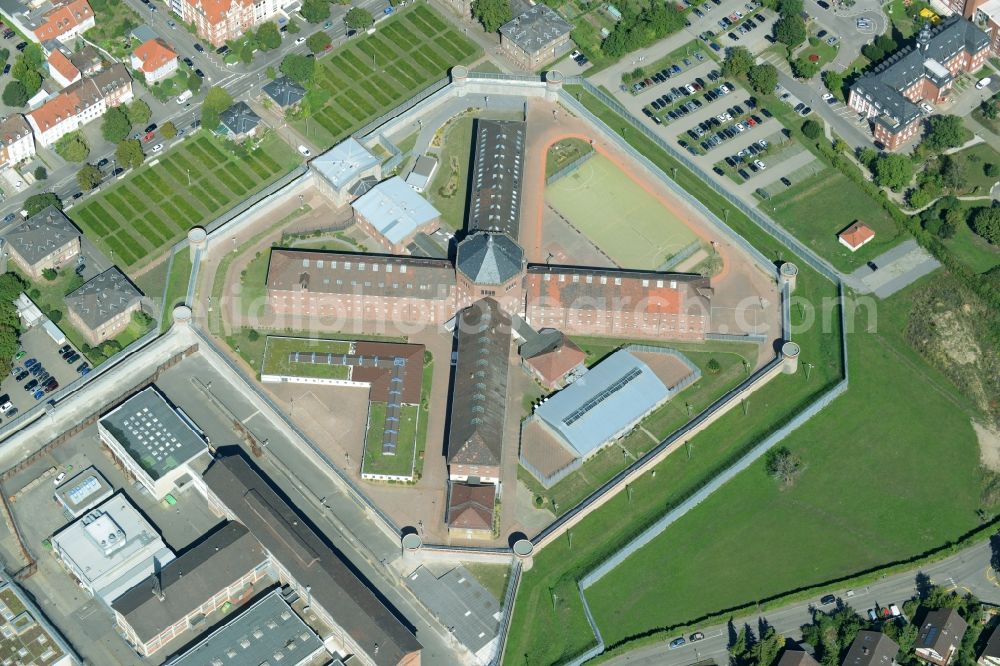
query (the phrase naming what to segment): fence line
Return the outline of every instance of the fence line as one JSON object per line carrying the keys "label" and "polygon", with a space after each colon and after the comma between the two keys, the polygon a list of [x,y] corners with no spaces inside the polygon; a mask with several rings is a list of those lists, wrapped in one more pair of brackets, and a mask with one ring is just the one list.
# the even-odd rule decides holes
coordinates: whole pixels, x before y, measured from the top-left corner
{"label": "fence line", "polygon": [[690,257],[702,247],[701,241],[695,240],[690,243],[679,252],[667,259],[657,270],[663,272],[670,272],[676,266]]}
{"label": "fence line", "polygon": [[567,165],[558,170],[550,176],[546,178],[546,185],[549,185],[568,175],[580,167],[584,163],[596,154],[594,150],[591,149],[590,151],[580,156]]}
{"label": "fence line", "polygon": [[425,99],[448,86],[451,82],[451,78],[447,76],[430,84],[421,91],[403,102],[384,114],[371,121],[360,129],[352,133],[352,136],[359,139],[365,137],[372,132],[394,118],[401,115]]}

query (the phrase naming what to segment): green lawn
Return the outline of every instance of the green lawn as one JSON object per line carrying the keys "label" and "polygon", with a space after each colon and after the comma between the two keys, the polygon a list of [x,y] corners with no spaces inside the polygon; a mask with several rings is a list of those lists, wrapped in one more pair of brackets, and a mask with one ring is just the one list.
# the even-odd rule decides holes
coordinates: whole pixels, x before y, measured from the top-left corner
{"label": "green lawn", "polygon": [[985,195],[989,194],[994,184],[998,182],[1000,178],[987,176],[985,170],[987,164],[1000,165],[1000,154],[990,144],[982,143],[971,147],[952,155],[952,159],[961,159],[963,163],[964,186],[958,194],[965,195]]}
{"label": "green lawn", "polygon": [[[895,245],[899,240],[899,233],[895,223],[884,209],[875,205],[866,193],[841,173],[830,168],[804,180],[772,198],[759,204],[760,208],[778,222],[800,241],[841,270],[851,271]],[[860,220],[875,231],[876,238],[855,253],[839,243],[837,234],[856,220]]]}
{"label": "green lawn", "polygon": [[269,336],[267,342],[262,363],[262,374],[269,374],[332,379],[348,379],[351,369],[345,365],[316,364],[307,362],[293,362],[289,360],[289,354],[295,352],[313,352],[319,354],[345,354],[350,352],[350,342],[342,340],[333,340],[298,338],[292,338]]}
{"label": "green lawn", "polygon": [[384,426],[386,403],[380,402],[370,402],[368,429],[366,435],[364,461],[362,467],[362,473],[412,476],[414,468],[414,449],[416,444],[419,407],[415,405],[402,405],[401,410],[397,447],[394,455],[383,455],[381,450],[384,433]]}
{"label": "green lawn", "polygon": [[310,91],[315,100],[309,117],[294,118],[292,124],[321,148],[329,147],[379,115],[388,111],[446,75],[452,66],[471,63],[481,55],[481,49],[454,28],[432,8],[423,4],[401,10],[379,24],[374,34],[361,36],[317,59],[316,73]]}
{"label": "green lawn", "polygon": [[554,173],[583,156],[595,152],[589,142],[576,138],[569,138],[555,143],[548,150],[546,158],[546,178],[551,177]]}
{"label": "green lawn", "polygon": [[472,157],[472,132],[474,117],[463,115],[448,122],[443,130],[442,141],[442,149],[439,159],[439,168],[424,194],[441,214],[442,222],[454,230],[463,229],[467,199],[467,177]]}
{"label": "green lawn", "polygon": [[235,153],[227,144],[204,131],[199,131],[160,156],[155,166],[145,165],[68,212],[91,240],[127,271],[136,269],[160,258],[166,249],[182,239],[192,226],[205,225],[233,206],[251,197],[255,192],[288,173],[301,160],[296,152],[273,133],[268,133],[257,148],[247,152]]}
{"label": "green lawn", "polygon": [[474,576],[481,585],[499,601],[502,601],[505,593],[509,577],[510,567],[498,564],[488,564],[464,563],[465,568]]}
{"label": "green lawn", "polygon": [[172,311],[174,307],[185,303],[192,269],[192,265],[189,248],[185,247],[174,254],[166,287],[166,298],[162,306],[162,312],[161,331],[166,330],[172,322]]}
{"label": "green lawn", "polygon": [[1000,265],[1000,247],[991,244],[971,230],[966,224],[959,224],[954,237],[942,242],[956,258],[975,272],[984,273]]}
{"label": "green lawn", "polygon": [[[588,590],[588,600],[607,643],[614,643],[647,630],[683,624],[704,615],[919,554],[977,527],[981,488],[977,441],[970,423],[973,412],[949,382],[909,351],[903,335],[913,294],[922,287],[918,284],[895,296],[878,309],[878,333],[865,332],[865,317],[858,317],[848,343],[852,366],[850,391],[790,436],[785,443],[807,466],[792,487],[784,489],[765,475],[762,462],[747,470]],[[711,538],[706,538],[705,525],[712,525]]]}

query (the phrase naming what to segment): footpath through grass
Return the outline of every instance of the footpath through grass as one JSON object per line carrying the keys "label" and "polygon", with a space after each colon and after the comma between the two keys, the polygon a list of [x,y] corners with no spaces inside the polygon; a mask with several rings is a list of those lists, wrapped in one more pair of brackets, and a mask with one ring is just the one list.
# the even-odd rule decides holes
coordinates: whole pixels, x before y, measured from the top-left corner
{"label": "footpath through grass", "polygon": [[309,90],[312,112],[309,116],[295,119],[292,124],[322,149],[331,146],[351,132],[403,102],[447,74],[452,66],[474,62],[481,54],[481,49],[451,26],[441,15],[427,5],[421,4],[403,10],[378,25],[374,34],[362,36],[331,52],[329,57],[317,58],[316,74]]}
{"label": "footpath through grass", "polygon": [[295,152],[272,132],[266,135],[258,148],[252,150],[236,149],[205,131],[199,131],[162,155],[155,166],[146,164],[69,211],[69,215],[92,241],[128,273],[162,256],[166,249],[182,239],[191,227],[205,224],[289,172],[300,160]]}

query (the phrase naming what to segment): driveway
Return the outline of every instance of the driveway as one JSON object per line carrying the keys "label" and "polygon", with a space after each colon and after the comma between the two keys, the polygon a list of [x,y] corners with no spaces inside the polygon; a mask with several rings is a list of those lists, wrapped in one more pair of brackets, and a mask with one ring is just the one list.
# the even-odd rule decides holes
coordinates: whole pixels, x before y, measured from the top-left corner
{"label": "driveway", "polygon": [[[804,9],[816,22],[830,33],[840,38],[841,44],[838,54],[829,67],[838,71],[847,68],[858,56],[862,47],[887,30],[889,22],[877,0],[858,0],[853,7],[843,7],[837,6],[829,10],[821,8],[815,0],[804,0]],[[857,18],[867,18],[873,26],[871,29],[858,29]]]}

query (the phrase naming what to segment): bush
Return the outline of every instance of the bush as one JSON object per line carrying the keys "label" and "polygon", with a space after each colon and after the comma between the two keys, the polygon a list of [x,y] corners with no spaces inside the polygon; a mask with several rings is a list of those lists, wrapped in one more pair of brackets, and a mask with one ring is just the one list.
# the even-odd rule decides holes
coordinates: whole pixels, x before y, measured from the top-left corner
{"label": "bush", "polygon": [[708,371],[712,374],[717,374],[721,371],[721,366],[719,362],[715,358],[711,358],[708,362],[706,366]]}
{"label": "bush", "polygon": [[254,329],[250,329],[247,335],[248,340],[251,342],[255,342],[260,339],[260,334]]}
{"label": "bush", "polygon": [[996,245],[1000,244],[1000,208],[994,207],[988,207],[977,210],[972,217],[971,224],[972,230],[992,244]]}
{"label": "bush", "polygon": [[994,163],[986,163],[984,166],[984,174],[988,177],[995,177],[1000,176],[1000,166]]}
{"label": "bush", "polygon": [[42,272],[43,278],[48,281],[53,281],[57,279],[58,275],[57,271],[53,268],[45,268]]}
{"label": "bush", "polygon": [[48,178],[48,174],[46,168],[42,166],[37,166],[33,172],[34,178],[37,180],[45,180]]}
{"label": "bush", "polygon": [[52,322],[54,324],[59,324],[63,317],[62,311],[58,310],[53,310],[48,313],[48,317]]}
{"label": "bush", "polygon": [[802,133],[808,138],[815,141],[822,135],[822,128],[818,122],[809,118],[808,120],[804,121],[801,127]]}

